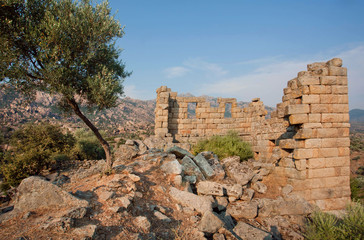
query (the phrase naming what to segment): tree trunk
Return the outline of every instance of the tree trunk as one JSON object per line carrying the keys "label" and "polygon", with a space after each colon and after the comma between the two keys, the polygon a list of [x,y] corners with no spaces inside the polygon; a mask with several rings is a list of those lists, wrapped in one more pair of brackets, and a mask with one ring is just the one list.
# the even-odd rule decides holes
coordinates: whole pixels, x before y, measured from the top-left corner
{"label": "tree trunk", "polygon": [[107,166],[105,170],[110,170],[112,167],[112,156],[110,147],[108,143],[101,135],[96,127],[91,122],[81,111],[78,105],[74,99],[67,99],[68,104],[69,104],[77,116],[79,116],[84,122],[93,132],[96,136],[103,148],[105,152],[106,158],[106,164]]}

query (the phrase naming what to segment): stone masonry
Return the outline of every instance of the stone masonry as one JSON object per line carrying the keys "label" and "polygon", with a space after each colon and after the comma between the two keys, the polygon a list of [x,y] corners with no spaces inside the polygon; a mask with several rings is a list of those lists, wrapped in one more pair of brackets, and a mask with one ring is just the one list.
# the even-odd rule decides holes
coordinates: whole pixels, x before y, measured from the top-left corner
{"label": "stone masonry", "polygon": [[[272,112],[270,118],[265,119],[267,112],[259,98],[255,98],[246,108],[239,108],[235,98],[218,98],[219,107],[212,107],[204,98],[196,97],[180,97],[164,85],[157,90],[157,102],[155,112],[155,135],[172,138],[177,142],[188,142],[193,143],[200,139],[215,135],[225,135],[230,129],[238,132],[242,139],[251,143],[255,159],[267,163],[274,163],[276,166],[272,174],[262,180],[269,188],[270,193],[276,196],[281,195],[283,187],[287,185],[293,186],[293,192],[326,211],[343,209],[350,200],[350,156],[348,88],[347,69],[342,66],[342,60],[337,57],[327,62],[308,64],[307,71],[299,72],[296,78],[289,81],[283,92],[282,102],[278,104],[276,110]],[[188,118],[188,103],[195,103],[195,118]],[[231,105],[231,117],[224,117],[227,102]]]}

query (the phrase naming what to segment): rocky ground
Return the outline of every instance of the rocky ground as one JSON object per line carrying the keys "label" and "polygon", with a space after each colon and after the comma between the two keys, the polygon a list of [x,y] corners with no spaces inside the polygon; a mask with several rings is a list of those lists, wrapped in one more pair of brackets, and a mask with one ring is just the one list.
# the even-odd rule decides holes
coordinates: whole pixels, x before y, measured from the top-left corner
{"label": "rocky ground", "polygon": [[50,174],[47,178],[33,177],[25,179],[17,189],[14,199],[1,209],[0,220],[0,239],[212,239],[216,240],[233,239],[302,239],[302,225],[305,216],[312,212],[312,206],[302,199],[290,194],[292,187],[288,185],[283,189],[284,195],[274,199],[258,197],[269,191],[261,181],[265,176],[269,175],[274,166],[253,161],[241,162],[237,156],[219,160],[212,152],[204,152],[194,156],[187,151],[170,143],[162,143],[155,139],[148,139],[143,142],[129,140],[117,150],[112,173],[108,175],[102,173],[105,166],[105,161],[85,161],[69,170]]}

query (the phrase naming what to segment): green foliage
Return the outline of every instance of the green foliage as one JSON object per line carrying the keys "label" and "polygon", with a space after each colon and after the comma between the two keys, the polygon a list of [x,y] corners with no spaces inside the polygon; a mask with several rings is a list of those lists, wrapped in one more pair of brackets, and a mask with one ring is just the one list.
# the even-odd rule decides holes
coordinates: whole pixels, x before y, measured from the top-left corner
{"label": "green foliage", "polygon": [[54,168],[63,161],[68,160],[67,154],[73,147],[75,143],[75,139],[69,132],[63,133],[62,127],[45,123],[41,124],[28,124],[16,131],[14,133],[11,137],[10,142],[14,149],[6,153],[0,165],[0,171],[4,181],[3,188],[6,188],[10,186],[15,186],[19,184],[21,180],[31,175],[38,175],[43,169]]}
{"label": "green foliage", "polygon": [[362,202],[364,199],[364,178],[363,176],[359,176],[355,178],[351,178],[350,180],[351,196],[352,200],[359,201],[361,200]]}
{"label": "green foliage", "polygon": [[89,160],[94,160],[105,159],[105,153],[103,147],[93,133],[84,129],[78,129],[74,134],[76,139],[76,143],[74,148],[72,151],[72,156],[77,159],[82,160],[88,159]]}
{"label": "green foliage", "polygon": [[307,222],[305,226],[305,235],[306,239],[311,240],[321,239],[324,240],[334,240],[355,239],[359,240],[364,238],[364,208],[362,204],[358,203],[353,203],[347,207],[345,215],[341,219],[332,214],[326,213],[319,211],[313,213],[310,218]]}
{"label": "green foliage", "polygon": [[250,144],[241,140],[236,132],[231,131],[225,136],[214,136],[208,139],[199,141],[197,144],[192,147],[192,152],[195,154],[205,151],[211,151],[218,155],[220,159],[231,156],[239,156],[242,161],[247,159],[253,157],[253,153],[251,149]]}
{"label": "green foliage", "polygon": [[362,135],[353,135],[351,136],[350,137],[350,149],[353,151],[364,151],[364,143]]}

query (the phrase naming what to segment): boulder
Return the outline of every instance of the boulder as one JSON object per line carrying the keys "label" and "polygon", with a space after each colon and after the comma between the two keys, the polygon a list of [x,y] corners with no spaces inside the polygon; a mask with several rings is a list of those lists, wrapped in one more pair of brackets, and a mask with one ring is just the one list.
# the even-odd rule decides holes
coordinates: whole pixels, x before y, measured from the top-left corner
{"label": "boulder", "polygon": [[223,196],[224,195],[224,191],[223,186],[222,184],[210,181],[200,181],[196,186],[198,194],[207,195],[219,196]]}
{"label": "boulder", "polygon": [[254,240],[261,239],[268,240],[273,239],[273,236],[269,233],[250,225],[240,221],[234,228],[233,230],[236,234],[238,236],[242,239],[247,240]]}
{"label": "boulder", "polygon": [[227,174],[230,178],[234,180],[238,183],[242,185],[246,185],[254,176],[255,175],[253,171],[247,164],[239,163],[235,161],[231,161],[228,165],[225,165],[225,170]]}
{"label": "boulder", "polygon": [[174,174],[178,175],[182,173],[182,165],[177,161],[179,160],[175,159],[174,160],[166,162],[163,162],[161,168],[165,173],[170,174]]}
{"label": "boulder", "polygon": [[212,169],[213,169],[214,173],[214,179],[216,180],[220,180],[224,179],[225,175],[225,172],[221,164],[220,163],[218,156],[212,152],[202,152],[201,154],[203,155],[208,162]]}
{"label": "boulder", "polygon": [[170,196],[176,201],[182,205],[193,209],[202,214],[203,214],[207,211],[212,211],[212,209],[214,201],[213,197],[209,196],[199,196],[189,192],[178,190],[177,188],[171,187],[169,191]]}
{"label": "boulder", "polygon": [[136,157],[139,151],[138,147],[134,145],[120,145],[116,150],[114,154],[115,158],[114,166],[119,165],[119,163],[123,163],[125,161],[130,160],[135,157]]}
{"label": "boulder", "polygon": [[258,212],[258,207],[257,203],[253,202],[248,203],[243,201],[239,201],[231,203],[227,206],[227,209],[226,213],[230,215],[236,219],[239,220],[243,218],[246,219],[253,219],[257,216]]}
{"label": "boulder", "polygon": [[133,221],[133,222],[135,226],[140,228],[141,229],[145,232],[149,232],[151,225],[151,224],[148,219],[147,217],[143,216],[140,216],[136,217]]}
{"label": "boulder", "polygon": [[87,225],[77,228],[73,230],[73,234],[74,234],[87,239],[94,239],[96,234],[97,225],[96,225],[91,224]]}
{"label": "boulder", "polygon": [[139,150],[138,153],[138,155],[142,155],[147,153],[148,149],[147,145],[146,144],[145,145],[143,141],[139,140],[135,140],[137,146]]}
{"label": "boulder", "polygon": [[198,166],[203,174],[206,178],[206,179],[210,179],[210,178],[214,177],[214,171],[207,161],[204,156],[200,153],[193,159],[194,161]]}
{"label": "boulder", "polygon": [[22,212],[25,211],[30,211],[45,207],[46,208],[50,208],[57,207],[62,208],[87,207],[89,203],[85,200],[82,200],[78,198],[63,190],[57,186],[39,177],[34,176],[26,178],[22,181],[17,190],[18,190],[15,202],[14,209]]}
{"label": "boulder", "polygon": [[182,160],[182,166],[184,174],[188,176],[194,176],[198,179],[197,180],[201,181],[205,180],[205,178],[204,176],[197,165],[196,164],[190,157],[186,156],[184,156]]}
{"label": "boulder", "polygon": [[170,148],[166,151],[169,153],[175,154],[174,155],[178,158],[182,158],[181,159],[185,157],[183,156],[187,156],[191,158],[195,158],[193,157],[195,156],[188,151],[182,148],[177,146],[174,146]]}
{"label": "boulder", "polygon": [[254,182],[251,186],[251,188],[258,192],[259,193],[263,194],[267,192],[267,187],[264,183],[260,182]]}
{"label": "boulder", "polygon": [[224,224],[222,220],[212,212],[208,211],[206,212],[205,212],[198,226],[198,230],[208,233],[216,233],[220,228],[224,226]]}

